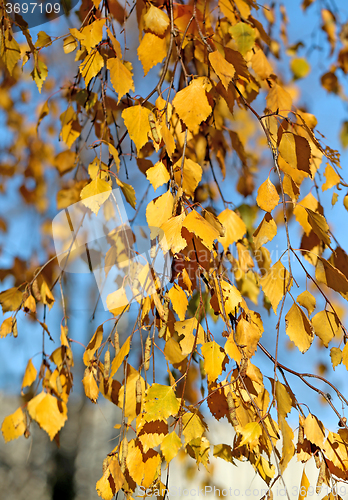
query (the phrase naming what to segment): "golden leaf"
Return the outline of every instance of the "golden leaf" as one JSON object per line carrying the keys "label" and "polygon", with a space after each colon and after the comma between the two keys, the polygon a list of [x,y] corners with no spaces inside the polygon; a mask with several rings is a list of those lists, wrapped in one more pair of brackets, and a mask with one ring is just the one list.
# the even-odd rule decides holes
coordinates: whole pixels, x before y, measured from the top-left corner
{"label": "golden leaf", "polygon": [[256,250],[268,242],[272,240],[277,233],[277,227],[270,213],[266,213],[263,219],[258,227],[253,234],[253,239],[255,246]]}
{"label": "golden leaf", "polygon": [[155,420],[159,418],[167,419],[168,417],[176,414],[179,410],[180,404],[176,397],[172,387],[154,383],[147,391],[144,408],[145,414],[145,420],[148,421]]}
{"label": "golden leaf", "polygon": [[238,22],[229,28],[229,31],[236,42],[237,43],[237,47],[239,51],[243,56],[250,50],[254,47],[256,37],[256,33],[255,29],[250,26],[250,25],[243,22]]}
{"label": "golden leaf", "polygon": [[233,211],[229,209],[226,209],[218,215],[218,219],[224,227],[227,235],[218,238],[223,247],[225,251],[227,250],[229,245],[243,238],[246,232],[246,226],[243,220]]}
{"label": "golden leaf", "polygon": [[120,389],[118,395],[118,405],[123,411],[126,419],[127,417],[130,424],[134,419],[139,414],[143,411],[143,399],[139,405],[136,400],[136,394],[137,386],[140,382],[141,393],[144,394],[145,392],[145,383],[144,379],[140,376],[138,371],[128,364],[127,367],[126,385],[126,389],[125,406],[124,403],[124,394],[125,386],[123,385]]}
{"label": "golden leaf", "polygon": [[152,3],[144,16],[144,28],[150,30],[154,33],[158,35],[163,35],[168,27],[170,22],[168,17],[166,13],[162,10],[156,7]]}
{"label": "golden leaf", "polygon": [[27,426],[26,423],[26,418],[22,408],[18,408],[13,414],[6,416],[2,424],[1,429],[4,439],[6,443],[19,437],[24,434]]}
{"label": "golden leaf", "polygon": [[186,444],[193,440],[193,439],[202,437],[203,434],[207,427],[198,414],[189,412],[187,412],[182,416],[183,432]]}
{"label": "golden leaf", "polygon": [[245,425],[245,426],[240,428],[240,432],[242,435],[242,439],[240,443],[240,446],[247,444],[251,447],[251,449],[255,447],[258,444],[260,435],[262,434],[262,429],[259,423],[255,422],[250,422]]}
{"label": "golden leaf", "polygon": [[[270,301],[275,314],[280,300],[284,297],[289,281],[290,275],[288,271],[279,260],[279,261],[270,268],[269,272],[260,279],[260,283],[264,293]],[[289,287],[289,291],[292,285],[292,279]]]}
{"label": "golden leaf", "polygon": [[37,371],[32,362],[31,359],[28,362],[23,379],[22,383],[21,392],[23,395],[23,389],[32,385],[32,384],[35,380],[37,375]]}
{"label": "golden leaf", "polygon": [[314,196],[310,193],[294,208],[294,212],[296,219],[302,227],[306,235],[308,236],[312,229],[312,227],[308,221],[308,213],[306,212],[306,208],[313,210],[311,211],[316,211],[318,207],[318,202]]}
{"label": "golden leaf", "polygon": [[282,457],[280,463],[280,467],[281,473],[283,473],[290,461],[293,456],[295,451],[295,447],[293,443],[294,434],[291,428],[283,416],[280,416],[280,428],[282,435],[283,439],[282,450]]}
{"label": "golden leaf", "polygon": [[283,132],[279,146],[279,153],[288,164],[292,167],[305,172],[310,175],[311,174],[310,167],[311,150],[308,142],[305,138],[295,134],[288,132]]}
{"label": "golden leaf", "polygon": [[171,250],[173,254],[177,253],[184,249],[187,245],[187,241],[181,236],[181,231],[183,224],[186,215],[184,211],[182,214],[171,218],[166,222],[161,225],[161,229],[162,229],[164,233],[165,239],[161,239],[160,244],[164,252]]}
{"label": "golden leaf", "polygon": [[208,382],[215,381],[221,374],[224,368],[227,359],[226,355],[224,351],[216,342],[212,341],[213,342],[207,342],[203,344],[201,350],[204,360],[204,369],[207,374],[208,378]]}
{"label": "golden leaf", "polygon": [[325,437],[325,429],[322,423],[313,415],[309,413],[305,420],[304,424],[304,428],[305,434],[308,440],[320,448],[323,446]]}
{"label": "golden leaf", "polygon": [[326,179],[325,183],[322,186],[322,191],[325,191],[329,189],[338,184],[341,180],[339,176],[333,168],[328,162],[325,169],[324,175]]}
{"label": "golden leaf", "polygon": [[129,184],[121,182],[119,179],[115,179],[117,184],[121,189],[125,197],[127,202],[131,205],[134,210],[136,206],[136,198],[135,189]]}
{"label": "golden leaf", "polygon": [[[185,193],[192,198],[194,198],[194,193],[202,177],[202,167],[198,164],[190,159],[185,158],[183,168],[183,179],[182,188]],[[176,181],[179,186],[181,185],[181,172],[182,158],[173,166],[174,170],[174,176]]]}
{"label": "golden leaf", "polygon": [[176,148],[176,146],[174,138],[172,134],[168,128],[167,127],[165,123],[163,123],[161,127],[161,132],[165,145],[169,158],[171,159]]}
{"label": "golden leaf", "polygon": [[148,205],[146,209],[146,219],[149,227],[151,231],[151,238],[155,238],[157,236],[161,233],[160,227],[171,218],[173,210],[174,204],[174,200],[173,196],[169,190],[159,197],[151,201]]}
{"label": "golden leaf", "polygon": [[340,270],[333,266],[328,261],[321,257],[319,257],[317,261],[315,272],[315,277],[318,282],[326,284],[327,286],[340,293],[343,297],[347,299],[348,289],[348,281],[346,277]]}
{"label": "golden leaf", "polygon": [[333,347],[330,349],[330,353],[331,361],[334,371],[335,370],[335,366],[336,367],[341,363],[343,358],[341,349],[339,348]]}
{"label": "golden leaf", "polygon": [[275,394],[277,402],[277,408],[279,416],[285,418],[290,411],[291,411],[292,403],[292,399],[288,392],[286,388],[281,382],[277,381],[275,382],[276,386]]}
{"label": "golden leaf", "polygon": [[301,477],[301,482],[299,490],[299,495],[298,500],[304,500],[307,496],[309,486],[310,488],[310,483],[305,473],[305,470],[303,470],[302,479]]}
{"label": "golden leaf", "polygon": [[234,463],[233,460],[234,455],[231,446],[224,444],[217,444],[219,445],[214,445],[213,454],[214,457],[217,457],[222,459],[228,462]]}
{"label": "golden leaf", "polygon": [[116,372],[117,372],[123,361],[128,354],[130,349],[130,343],[131,337],[130,335],[124,343],[112,362],[111,369],[110,377],[113,377]]}
{"label": "golden leaf", "polygon": [[170,175],[168,171],[162,161],[158,161],[154,166],[147,169],[146,174],[147,179],[149,180],[153,187],[156,192],[157,188],[166,183],[170,180]]}
{"label": "golden leaf", "polygon": [[55,436],[64,425],[64,424],[67,419],[67,408],[65,402],[59,401],[53,396],[44,392],[42,392],[29,401],[27,407],[30,417],[38,423],[42,429],[46,431],[52,441]]}
{"label": "golden leaf", "polygon": [[181,349],[183,355],[186,356],[191,353],[194,345],[195,340],[195,336],[193,333],[194,330],[198,330],[196,333],[197,338],[196,342],[196,346],[204,343],[204,330],[195,317],[179,322],[178,321],[174,323],[174,328],[177,333],[179,337],[183,337],[179,342]]}
{"label": "golden leaf", "polygon": [[264,50],[258,49],[257,49],[253,55],[252,54],[251,61],[252,67],[253,69],[261,79],[267,79],[274,71],[266,56],[263,51]]}
{"label": "golden leaf", "polygon": [[107,63],[107,67],[110,72],[110,79],[113,86],[115,90],[118,95],[118,104],[122,97],[131,90],[134,92],[135,90],[132,74],[131,72],[120,59],[119,57],[108,59]]}
{"label": "golden leaf", "polygon": [[110,196],[112,188],[110,184],[98,176],[83,188],[80,194],[81,199],[84,205],[98,215],[99,209],[108,198]]}
{"label": "golden leaf", "polygon": [[308,291],[306,290],[299,295],[298,294],[297,301],[299,304],[307,309],[309,315],[311,315],[314,310],[316,306],[316,301],[315,297]]}
{"label": "golden leaf", "polygon": [[340,327],[335,314],[331,312],[325,310],[317,313],[312,319],[312,324],[316,335],[322,340],[323,343],[327,348],[329,343],[338,332]]}
{"label": "golden leaf", "polygon": [[209,60],[212,66],[214,71],[221,81],[227,91],[229,84],[232,80],[235,74],[235,70],[233,65],[226,61],[226,59],[221,55],[219,51],[216,51],[209,53]]}
{"label": "golden leaf", "polygon": [[286,333],[289,337],[295,344],[302,353],[306,352],[310,347],[313,341],[314,337],[314,330],[309,320],[300,307],[295,303],[294,303],[291,308],[288,312],[285,317],[286,327]]}
{"label": "golden leaf", "polygon": [[40,93],[41,93],[42,88],[44,81],[45,81],[48,74],[48,70],[46,64],[40,59],[38,59],[37,63],[36,63],[32,72],[31,73],[32,78],[35,82],[37,86]]}
{"label": "golden leaf", "polygon": [[186,294],[178,285],[174,284],[174,285],[170,290],[167,295],[170,299],[172,303],[174,311],[177,313],[181,321],[185,320],[185,315],[188,305],[188,300]]}
{"label": "golden leaf", "polygon": [[70,35],[65,38],[64,37],[63,45],[63,49],[66,54],[73,52],[77,48],[78,44],[76,41],[76,39],[71,35]]}
{"label": "golden leaf", "polygon": [[209,250],[213,249],[213,241],[219,238],[219,231],[216,229],[197,212],[193,209],[187,216],[183,222],[183,226],[189,231],[193,233],[202,240],[202,242]]}
{"label": "golden leaf", "polygon": [[112,488],[108,479],[110,475],[110,473],[109,469],[106,469],[106,470],[102,477],[97,481],[96,486],[96,490],[99,496],[104,500],[112,500],[114,496],[114,492]]}
{"label": "golden leaf", "polygon": [[329,227],[326,221],[325,217],[305,207],[305,209],[308,215],[308,221],[314,232],[326,245],[330,246],[331,241],[329,234]]}
{"label": "golden leaf", "polygon": [[86,87],[87,87],[91,79],[95,77],[100,71],[104,66],[104,60],[102,56],[98,51],[99,50],[95,50],[87,55],[83,62],[80,65],[79,70],[83,77],[84,78]]}
{"label": "golden leaf", "polygon": [[160,37],[152,33],[145,33],[145,34],[137,50],[138,56],[142,64],[145,76],[152,67],[163,61],[167,54],[167,45],[165,37]]}
{"label": "golden leaf", "polygon": [[0,305],[1,303],[3,313],[10,311],[14,311],[18,309],[20,307],[22,300],[23,295],[22,294],[16,287],[14,287],[0,293]]}
{"label": "golden leaf", "polygon": [[103,33],[103,28],[105,24],[106,19],[98,19],[92,23],[82,29],[81,32],[74,28],[70,29],[70,33],[76,38],[80,40],[81,44],[85,46],[88,52],[94,47],[102,41]]}
{"label": "golden leaf", "polygon": [[291,110],[292,104],[292,99],[289,93],[285,90],[278,84],[274,83],[273,86],[268,93],[266,100],[268,108],[273,112],[279,111],[283,115],[287,116]]}
{"label": "golden leaf", "polygon": [[15,325],[16,320],[11,317],[9,317],[4,320],[0,327],[0,338],[3,338],[12,333],[14,328],[14,323]]}
{"label": "golden leaf", "polygon": [[163,440],[160,446],[161,450],[166,461],[168,463],[176,456],[178,452],[182,445],[180,438],[178,436],[174,430],[173,432],[169,433]]}
{"label": "golden leaf", "polygon": [[140,105],[129,107],[123,110],[122,117],[128,130],[130,138],[134,143],[136,147],[138,152],[148,141],[148,135],[151,131],[148,117],[150,113],[150,110]]}
{"label": "golden leaf", "polygon": [[174,98],[172,103],[178,115],[188,128],[194,134],[198,133],[199,125],[208,118],[212,111],[212,109],[208,101],[205,90],[206,80],[203,76],[192,80],[189,86],[179,91]]}
{"label": "golden leaf", "polygon": [[84,387],[85,395],[94,403],[96,403],[98,398],[99,392],[98,386],[92,372],[87,368],[83,377],[82,382]]}
{"label": "golden leaf", "polygon": [[86,366],[88,366],[93,358],[95,353],[99,348],[101,345],[103,338],[103,327],[104,326],[100,325],[95,332],[86,348],[85,352],[83,355],[83,361]]}
{"label": "golden leaf", "polygon": [[233,333],[231,333],[227,339],[224,348],[225,352],[229,355],[229,357],[235,361],[239,364],[240,364],[242,357],[241,351],[237,346],[235,342],[233,337]]}
{"label": "golden leaf", "polygon": [[250,358],[254,355],[257,348],[257,344],[260,339],[262,335],[262,331],[258,327],[253,321],[249,322],[243,317],[237,322],[236,333],[236,340],[239,345],[244,346],[243,350],[247,357]]}
{"label": "golden leaf", "polygon": [[262,184],[258,190],[258,194],[256,200],[259,207],[267,212],[271,212],[277,205],[279,201],[279,196],[275,187],[272,183],[268,177],[267,180]]}

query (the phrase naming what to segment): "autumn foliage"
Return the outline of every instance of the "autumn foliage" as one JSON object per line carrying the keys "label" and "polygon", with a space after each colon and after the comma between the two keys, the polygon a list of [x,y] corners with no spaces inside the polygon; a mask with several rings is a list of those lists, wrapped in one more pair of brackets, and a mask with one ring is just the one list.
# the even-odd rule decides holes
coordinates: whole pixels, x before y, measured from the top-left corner
{"label": "autumn foliage", "polygon": [[[288,42],[286,6],[260,5],[253,0],[134,1],[133,5],[115,0],[82,0],[72,28],[56,37],[49,36],[50,24],[44,24],[34,43],[28,27],[16,18],[22,39],[12,33],[12,21],[2,8],[0,105],[5,112],[11,139],[6,143],[0,167],[4,190],[11,188],[10,180],[21,174],[32,181],[30,188],[24,181],[18,190],[25,205],[32,206],[42,216],[42,238],[48,261],[38,263],[35,256],[1,271],[1,279],[12,277],[13,286],[0,292],[3,314],[0,337],[12,335],[17,343],[24,334],[17,326],[18,315],[41,324],[44,343],[40,367],[29,358],[22,384],[22,394],[34,386],[31,397],[1,424],[5,442],[28,435],[35,422],[55,440],[68,418],[69,396],[73,387],[74,365],[72,346],[74,341],[65,304],[67,274],[55,259],[50,230],[49,202],[54,187],[45,170],[55,171],[55,213],[81,201],[89,214],[107,213],[112,190],[118,187],[131,215],[130,228],[142,215],[151,230],[151,238],[171,260],[171,280],[162,288],[151,270],[156,289],[133,300],[132,308],[121,303],[119,283],[107,301],[111,320],[98,327],[85,349],[83,386],[86,397],[94,403],[102,396],[122,410],[122,419],[96,485],[97,495],[109,500],[121,489],[130,498],[137,487],[164,487],[161,471],[180,453],[207,467],[212,455],[232,463],[247,459],[271,490],[295,455],[304,463],[314,455],[318,469],[317,492],[323,484],[331,488],[336,479],[348,480],[348,429],[342,409],[348,402],[335,385],[329,385],[340,404],[336,405],[317,385],[326,379],[314,373],[306,373],[279,362],[279,349],[286,337],[301,354],[322,345],[334,369],[342,364],[348,369],[348,333],[342,321],[341,297],[348,300],[348,255],[335,238],[319,198],[322,192],[332,190],[332,206],[339,203],[348,209],[348,196],[338,151],[331,149],[317,130],[317,120],[310,110],[296,105],[297,81],[307,77],[311,66]],[[348,28],[329,8],[321,8],[318,21],[333,62],[320,79],[327,92],[343,96],[338,77],[348,73]],[[327,428],[300,400],[286,378],[290,373],[328,402],[341,428],[336,433]],[[224,417],[230,422],[233,444],[208,442],[206,417],[209,413],[218,421]],[[38,110],[35,124],[17,111],[16,100],[29,107],[22,84],[27,75],[35,81]],[[52,307],[63,308],[60,339],[53,350],[45,319]],[[127,243],[109,232],[107,259],[127,255]],[[60,78],[50,60],[48,49],[67,59],[67,76]],[[276,327],[266,332],[273,344],[271,352],[262,343],[269,315],[277,316]],[[254,363],[256,350],[270,362],[267,374]],[[127,314],[134,327],[123,334],[118,327],[120,317]],[[282,236],[283,248],[275,260],[271,249],[277,234]],[[298,415],[298,434],[288,422],[289,412]],[[302,10],[309,13],[315,0],[304,0]],[[129,361],[135,349],[140,352],[138,365]],[[137,278],[144,290],[147,277],[139,274],[126,282]],[[287,51],[287,79],[280,61]],[[307,490],[309,483],[304,473],[301,485]],[[140,62],[143,76],[134,77]]]}

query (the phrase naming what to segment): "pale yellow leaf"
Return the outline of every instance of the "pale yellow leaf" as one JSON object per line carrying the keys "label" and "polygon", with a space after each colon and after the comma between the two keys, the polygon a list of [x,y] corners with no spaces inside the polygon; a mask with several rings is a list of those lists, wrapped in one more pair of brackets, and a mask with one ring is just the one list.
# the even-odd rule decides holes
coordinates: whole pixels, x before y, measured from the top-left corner
{"label": "pale yellow leaf", "polygon": [[97,215],[101,206],[107,200],[111,193],[112,188],[110,184],[104,180],[100,179],[98,175],[94,180],[93,180],[86,186],[82,190],[80,194],[81,199],[83,203],[86,207],[90,209]]}

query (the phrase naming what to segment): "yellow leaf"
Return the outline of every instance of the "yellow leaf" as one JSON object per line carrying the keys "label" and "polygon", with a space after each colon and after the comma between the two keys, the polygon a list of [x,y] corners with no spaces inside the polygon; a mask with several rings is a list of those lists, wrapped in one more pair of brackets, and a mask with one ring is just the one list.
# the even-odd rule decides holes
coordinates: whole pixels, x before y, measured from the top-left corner
{"label": "yellow leaf", "polygon": [[109,472],[110,472],[114,481],[115,485],[115,490],[114,494],[118,492],[122,487],[124,482],[124,476],[122,472],[117,458],[115,457],[110,460],[110,461],[108,465]]}
{"label": "yellow leaf", "polygon": [[288,312],[285,317],[286,327],[286,333],[289,337],[295,344],[302,353],[306,352],[312,344],[314,337],[314,331],[312,326],[309,320],[302,310],[295,302],[291,308]]}
{"label": "yellow leaf", "polygon": [[331,361],[334,371],[335,370],[335,366],[336,367],[341,363],[343,358],[341,349],[339,348],[333,347],[330,349],[330,353]]}
{"label": "yellow leaf", "polygon": [[76,164],[76,153],[69,150],[66,150],[56,155],[53,161],[53,165],[57,168],[58,171],[61,176],[75,168]]}
{"label": "yellow leaf", "polygon": [[175,395],[173,388],[169,386],[161,385],[156,383],[151,385],[146,393],[144,412],[145,410],[145,420],[148,421],[159,419],[166,419],[170,416],[176,415],[179,409],[180,404]]}
{"label": "yellow leaf", "polygon": [[152,3],[144,16],[143,20],[144,20],[144,28],[150,30],[154,33],[158,35],[163,35],[167,29],[169,25],[169,19],[166,13],[162,10],[156,7]]}
{"label": "yellow leaf", "polygon": [[[81,42],[81,44],[85,46],[88,52],[94,47],[102,41],[103,33],[103,28],[105,24],[106,20],[104,19],[98,19],[89,25],[83,28],[78,38]],[[70,31],[73,35],[76,34],[76,30],[73,34],[71,29]]]}
{"label": "yellow leaf", "polygon": [[271,212],[277,205],[279,201],[279,196],[275,187],[272,183],[268,177],[267,180],[262,184],[258,190],[258,194],[256,200],[259,207],[267,212]]}
{"label": "yellow leaf", "polygon": [[325,183],[322,186],[322,191],[325,191],[331,188],[336,185],[340,182],[340,177],[329,163],[327,163],[325,170],[324,175],[326,179]]}
{"label": "yellow leaf", "polygon": [[245,426],[240,428],[240,432],[242,435],[242,439],[240,443],[240,447],[246,444],[253,448],[254,447],[258,444],[260,435],[262,434],[262,429],[259,423],[255,422],[250,422],[245,425]]}
{"label": "yellow leaf", "polygon": [[227,91],[229,84],[232,80],[235,74],[235,70],[233,65],[226,61],[226,59],[221,55],[219,51],[216,51],[209,53],[209,60],[212,66],[214,71],[221,81]]}
{"label": "yellow leaf", "polygon": [[128,130],[131,139],[134,143],[136,147],[138,152],[148,141],[148,135],[151,131],[148,116],[149,118],[150,110],[140,105],[137,105],[124,109],[122,113],[122,117]]}
{"label": "yellow leaf", "polygon": [[112,362],[111,369],[110,377],[113,377],[116,372],[117,372],[123,361],[128,354],[130,349],[130,343],[131,337],[130,335],[124,343]]}
{"label": "yellow leaf", "polygon": [[277,408],[279,416],[285,418],[290,411],[291,411],[292,403],[292,399],[285,387],[281,382],[277,381],[275,382],[276,386],[275,394],[277,402]]}
{"label": "yellow leaf", "polygon": [[[260,279],[260,283],[263,290],[265,294],[271,302],[275,315],[280,300],[284,297],[287,286],[289,281],[290,275],[286,268],[283,265],[280,260],[270,268],[269,272]],[[292,279],[289,287],[289,291],[292,285]]]}
{"label": "yellow leaf", "polygon": [[64,37],[63,45],[63,49],[66,54],[73,52],[77,48],[78,44],[76,41],[76,39],[71,35],[70,35],[65,38]]}
{"label": "yellow leaf", "polygon": [[110,79],[113,86],[115,90],[118,95],[118,104],[122,97],[131,90],[134,92],[135,90],[132,74],[129,70],[122,62],[119,57],[108,59],[107,63],[107,67],[110,72]]}
{"label": "yellow leaf", "polygon": [[158,452],[154,451],[153,450],[154,455],[149,458],[148,458],[144,464],[144,477],[142,481],[142,484],[144,488],[146,488],[150,487],[157,476],[157,472],[161,464],[161,458]]}
{"label": "yellow leaf", "polygon": [[199,125],[208,118],[212,111],[212,109],[208,101],[205,90],[206,80],[204,77],[199,77],[191,81],[190,85],[178,92],[174,98],[172,103],[178,115],[188,128],[194,134],[198,133]]}
{"label": "yellow leaf", "polygon": [[239,364],[240,364],[242,357],[241,351],[240,351],[235,342],[233,337],[233,333],[231,333],[227,339],[226,343],[225,344],[224,349],[228,356]]}
{"label": "yellow leaf", "polygon": [[306,290],[299,295],[298,294],[297,301],[299,304],[307,309],[309,315],[311,315],[314,310],[316,306],[316,301],[315,297],[308,291]]}
{"label": "yellow leaf", "polygon": [[214,445],[213,454],[214,457],[217,457],[222,459],[228,462],[234,463],[233,460],[233,451],[231,447],[231,446],[224,444],[217,444],[219,445]]}
{"label": "yellow leaf", "polygon": [[[185,357],[192,352],[193,347],[195,342],[195,336],[197,337],[196,346],[204,343],[204,330],[195,317],[182,321],[174,323],[174,328],[177,333],[179,337],[184,337],[179,341],[182,353]],[[194,330],[198,330],[194,336],[193,332]]]}
{"label": "yellow leaf", "polygon": [[307,497],[308,491],[309,486],[310,488],[310,483],[305,473],[305,470],[303,470],[299,492],[299,495],[298,500],[302,500]]}
{"label": "yellow leaf", "polygon": [[51,45],[52,41],[50,37],[43,31],[40,31],[37,35],[37,40],[34,46],[37,48],[41,48],[42,47]]}
{"label": "yellow leaf", "polygon": [[50,310],[54,302],[54,298],[52,294],[50,289],[45,281],[43,281],[40,291],[42,299],[42,302],[48,306]]}
{"label": "yellow leaf", "polygon": [[343,349],[342,354],[342,362],[348,371],[348,343],[346,343]]}
{"label": "yellow leaf", "polygon": [[25,387],[29,387],[35,380],[37,375],[37,371],[32,362],[31,359],[28,362],[23,379],[21,390],[22,388],[22,393],[23,395],[23,390]]}
{"label": "yellow leaf", "polygon": [[185,320],[185,315],[188,305],[188,300],[186,294],[178,285],[174,284],[174,285],[170,290],[167,295],[170,299],[172,303],[174,310],[178,315],[181,321]]}
{"label": "yellow leaf", "polygon": [[7,318],[6,318],[1,325],[0,330],[0,338],[4,338],[5,337],[13,332],[15,320],[11,317]]}
{"label": "yellow leaf", "polygon": [[40,59],[38,59],[31,74],[32,78],[35,82],[37,86],[40,93],[44,82],[48,74],[48,70],[46,64]]}
{"label": "yellow leaf", "polygon": [[145,76],[152,67],[163,61],[167,54],[167,45],[165,37],[160,37],[152,33],[145,33],[145,34],[137,50],[138,57],[142,64]]}
{"label": "yellow leaf", "polygon": [[315,272],[315,277],[318,282],[326,284],[329,287],[341,294],[345,298],[347,299],[348,287],[348,281],[345,275],[338,269],[330,264],[328,261],[321,257],[319,257],[317,261]]}
{"label": "yellow leaf", "polygon": [[219,231],[210,224],[197,212],[194,210],[188,214],[183,223],[183,227],[184,227],[189,231],[193,233],[202,240],[203,244],[210,250],[214,249],[213,248],[213,241],[219,238]]}
{"label": "yellow leaf", "polygon": [[[183,169],[183,179],[182,188],[185,193],[192,198],[194,198],[194,193],[202,177],[202,167],[198,164],[190,159],[185,158]],[[182,158],[173,166],[175,179],[178,185],[181,186],[181,172]]]}
{"label": "yellow leaf", "polygon": [[27,406],[30,417],[37,422],[40,426],[43,429],[47,432],[51,440],[52,440],[62,427],[67,419],[67,408],[65,402],[60,401],[58,405],[58,401],[53,395],[42,392],[31,400],[30,400]]}
{"label": "yellow leaf", "polygon": [[320,448],[323,446],[325,437],[325,429],[322,423],[313,415],[309,413],[305,420],[304,424],[304,428],[305,434],[308,440]]}
{"label": "yellow leaf", "polygon": [[233,211],[229,209],[226,209],[218,215],[218,219],[224,227],[226,232],[225,236],[218,238],[223,247],[225,251],[228,249],[229,245],[243,238],[246,232],[246,226],[243,220]]}
{"label": "yellow leaf", "polygon": [[252,320],[250,322],[243,318],[241,318],[237,324],[236,331],[236,340],[239,345],[244,346],[243,350],[248,358],[250,358],[254,355],[257,348],[257,344],[260,339],[262,335],[262,331],[258,327]]}
{"label": "yellow leaf", "polygon": [[279,153],[288,164],[292,167],[305,172],[310,175],[311,174],[309,161],[310,163],[311,151],[310,146],[308,142],[305,138],[295,134],[288,132],[283,132],[279,146]]}
{"label": "yellow leaf", "polygon": [[85,374],[82,380],[83,386],[84,386],[85,394],[93,403],[97,403],[96,402],[98,398],[99,392],[98,386],[93,375],[92,371],[91,371],[87,368],[85,372]]}
{"label": "yellow leaf", "polygon": [[182,445],[180,438],[178,436],[174,430],[173,432],[169,433],[163,440],[160,446],[161,450],[166,461],[168,463],[176,456],[178,452]]}
{"label": "yellow leaf", "polygon": [[166,222],[161,225],[161,229],[163,230],[165,238],[160,241],[160,244],[164,252],[171,250],[173,254],[177,253],[184,249],[187,245],[187,241],[181,236],[181,231],[183,224],[186,215],[184,211],[182,214],[171,218]]}
{"label": "yellow leaf", "polygon": [[226,355],[224,351],[215,341],[204,343],[201,350],[204,360],[204,369],[207,374],[208,378],[208,382],[215,381],[221,374],[223,370],[224,365],[227,360]]}
{"label": "yellow leaf", "polygon": [[88,366],[93,358],[95,353],[99,348],[101,345],[103,338],[103,327],[104,326],[100,325],[95,332],[86,348],[85,352],[83,355],[83,361],[86,366]]}
{"label": "yellow leaf", "polygon": [[186,444],[193,440],[193,439],[202,437],[203,434],[206,428],[206,426],[198,414],[187,412],[182,416],[183,432],[185,439]]}
{"label": "yellow leaf", "polygon": [[273,86],[268,93],[266,100],[268,108],[273,112],[279,111],[283,115],[287,116],[291,110],[292,104],[292,99],[289,93],[285,90],[278,84],[274,83]]}
{"label": "yellow leaf", "polygon": [[266,213],[263,219],[258,227],[253,234],[253,238],[256,250],[268,242],[272,240],[277,233],[277,227],[270,213]]}
{"label": "yellow leaf", "polygon": [[86,56],[84,60],[80,65],[79,69],[85,81],[86,88],[87,87],[91,79],[95,77],[100,71],[104,66],[104,60],[101,54],[96,50]]}
{"label": "yellow leaf", "polygon": [[310,65],[307,60],[306,58],[302,57],[298,58],[295,58],[291,60],[290,67],[293,74],[295,80],[298,79],[305,78],[308,74],[310,71]]}
{"label": "yellow leaf", "polygon": [[1,46],[1,52],[0,52],[3,62],[11,76],[14,68],[19,60],[21,59],[21,52],[20,47],[18,43],[13,36],[12,31],[8,30],[3,31]]}
{"label": "yellow leaf", "polygon": [[310,225],[315,233],[326,245],[330,246],[331,241],[329,234],[329,227],[326,221],[325,217],[313,211],[306,207],[305,209],[308,215],[308,221]]}
{"label": "yellow leaf", "polygon": [[274,71],[266,56],[263,51],[264,50],[259,49],[254,52],[251,58],[251,62],[253,70],[254,70],[261,79],[267,79]]}
{"label": "yellow leaf", "polygon": [[168,171],[162,161],[158,161],[154,166],[147,169],[146,174],[147,179],[149,180],[153,187],[156,192],[157,188],[166,183],[170,180],[170,175]]}
{"label": "yellow leaf", "polygon": [[14,311],[20,307],[22,300],[22,293],[15,287],[14,287],[0,293],[0,305],[1,303],[3,313],[10,311]]}
{"label": "yellow leaf", "polygon": [[93,180],[86,186],[82,190],[80,194],[81,199],[84,205],[98,215],[99,209],[108,198],[110,196],[112,188],[110,184],[104,180],[100,179],[98,175],[94,180]]}
{"label": "yellow leaf", "polygon": [[104,500],[112,500],[114,496],[114,492],[112,488],[108,479],[109,475],[110,477],[110,472],[108,468],[101,478],[97,481],[96,486],[96,490],[99,496]]}
{"label": "yellow leaf", "polygon": [[254,47],[256,37],[256,33],[255,29],[250,26],[250,25],[243,22],[239,22],[229,28],[229,31],[236,42],[237,43],[237,47],[239,51],[243,56],[250,50]]}
{"label": "yellow leaf", "polygon": [[173,210],[174,204],[174,200],[173,196],[169,190],[159,197],[151,201],[148,205],[146,209],[146,219],[149,227],[151,231],[151,238],[154,238],[161,233],[160,227],[171,218]]}
{"label": "yellow leaf", "polygon": [[2,424],[1,429],[4,439],[6,443],[19,437],[24,434],[27,426],[26,423],[26,418],[24,413],[22,409],[18,408],[13,414],[6,416]]}
{"label": "yellow leaf", "polygon": [[294,434],[291,428],[283,416],[280,416],[280,430],[283,438],[282,451],[282,457],[280,463],[280,467],[281,473],[283,473],[290,461],[293,456],[295,451],[295,447],[293,443]]}
{"label": "yellow leaf", "polygon": [[131,423],[138,414],[142,413],[143,409],[143,399],[140,404],[136,402],[136,396],[138,381],[140,381],[140,386],[142,394],[146,393],[145,392],[145,382],[143,378],[139,376],[139,372],[132,367],[128,363],[127,367],[126,390],[125,405],[124,402],[124,392],[125,386],[123,385],[120,389],[118,395],[118,405],[124,413],[125,418],[128,418],[128,423]]}
{"label": "yellow leaf", "polygon": [[109,310],[114,316],[116,316],[129,309],[129,300],[126,294],[125,288],[123,286],[116,291],[109,294],[106,299],[106,303]]}
{"label": "yellow leaf", "polygon": [[317,313],[312,319],[312,324],[316,335],[322,340],[323,343],[327,348],[329,343],[338,332],[340,328],[335,314],[331,312],[325,310]]}
{"label": "yellow leaf", "polygon": [[173,154],[176,148],[176,146],[174,138],[172,134],[164,122],[161,127],[161,132],[165,145],[169,158],[172,159]]}
{"label": "yellow leaf", "polygon": [[117,184],[121,189],[125,197],[127,202],[131,205],[134,210],[136,206],[136,200],[135,189],[129,184],[124,183],[122,182],[118,179],[116,179]]}

